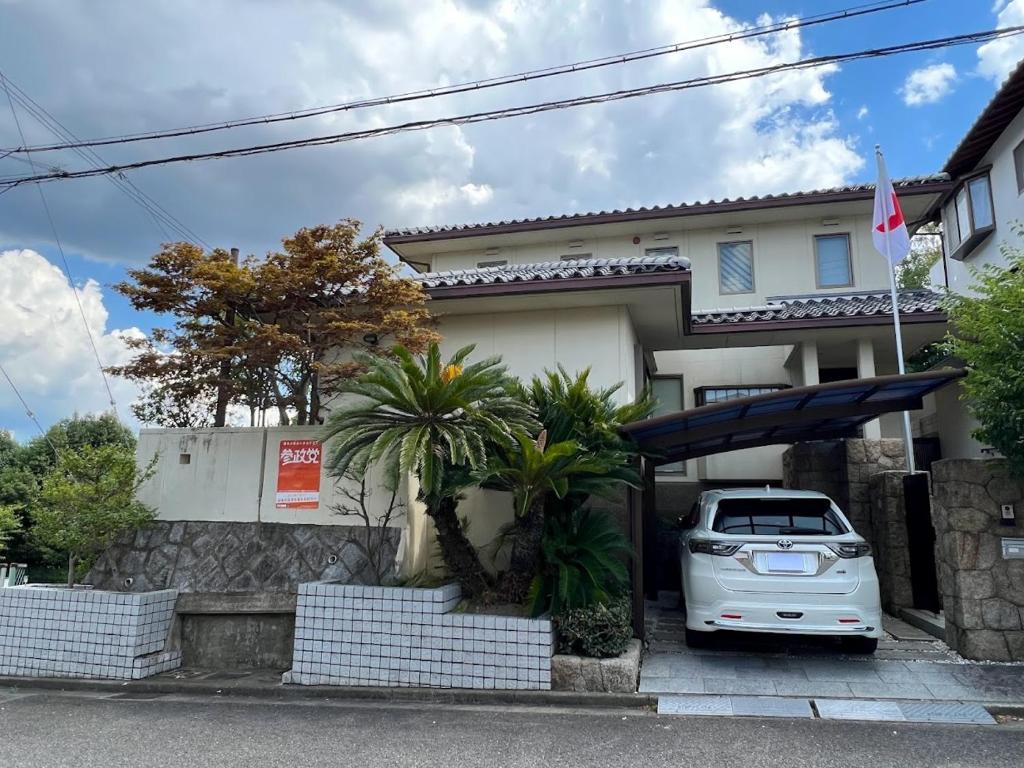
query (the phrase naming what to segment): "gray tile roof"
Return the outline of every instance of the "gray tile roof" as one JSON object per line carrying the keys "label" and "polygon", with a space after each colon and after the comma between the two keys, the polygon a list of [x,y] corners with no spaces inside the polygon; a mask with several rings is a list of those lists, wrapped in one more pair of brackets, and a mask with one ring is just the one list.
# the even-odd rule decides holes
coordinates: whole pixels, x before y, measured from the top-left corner
{"label": "gray tile roof", "polygon": [[[443,233],[456,233],[521,225],[541,225],[561,222],[566,223],[606,216],[632,216],[651,218],[650,214],[662,214],[669,216],[683,212],[700,212],[713,213],[716,208],[746,204],[765,206],[773,201],[781,203],[796,201],[805,197],[810,198],[824,196],[863,193],[873,193],[874,183],[863,183],[830,188],[759,196],[743,197],[644,207],[618,209],[530,218],[513,219],[491,222],[394,229],[385,231],[385,239],[433,235]],[[896,189],[912,187],[924,184],[949,182],[949,178],[945,173],[892,180]]]}
{"label": "gray tile roof", "polygon": [[[812,294],[800,296],[769,297],[767,305],[756,307],[695,311],[690,319],[693,326],[703,326],[831,318],[848,318],[892,315],[892,302],[888,291],[833,294]],[[900,316],[941,312],[941,295],[928,289],[902,290],[899,294]]]}
{"label": "gray tile roof", "polygon": [[677,256],[566,260],[527,264],[510,264],[501,266],[423,273],[412,276],[427,289],[488,285],[504,283],[635,275],[655,273],[686,272],[690,269],[689,259]]}

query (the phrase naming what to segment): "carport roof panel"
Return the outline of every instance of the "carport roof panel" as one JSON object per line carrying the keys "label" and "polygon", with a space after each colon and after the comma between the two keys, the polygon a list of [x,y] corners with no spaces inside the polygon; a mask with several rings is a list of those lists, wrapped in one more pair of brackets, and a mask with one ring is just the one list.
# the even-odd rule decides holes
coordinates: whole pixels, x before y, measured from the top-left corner
{"label": "carport roof panel", "polygon": [[656,456],[658,462],[671,462],[749,447],[853,436],[859,426],[887,412],[919,409],[925,395],[964,376],[966,372],[960,369],[944,369],[919,373],[849,380],[778,391],[752,397],[736,399],[627,424],[620,430],[637,443],[645,454]]}

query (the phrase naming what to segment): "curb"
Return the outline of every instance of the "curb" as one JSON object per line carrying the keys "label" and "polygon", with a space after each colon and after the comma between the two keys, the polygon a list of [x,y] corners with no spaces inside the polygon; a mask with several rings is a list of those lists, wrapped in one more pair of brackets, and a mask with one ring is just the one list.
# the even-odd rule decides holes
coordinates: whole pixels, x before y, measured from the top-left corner
{"label": "curb", "polygon": [[165,694],[255,698],[279,700],[301,700],[308,699],[401,703],[405,702],[462,705],[512,704],[527,706],[598,708],[651,708],[657,706],[657,696],[645,694],[601,693],[561,691],[523,691],[319,686],[281,685],[272,686],[214,681],[128,681],[11,677],[0,677],[0,687],[69,691],[86,691],[115,693]]}

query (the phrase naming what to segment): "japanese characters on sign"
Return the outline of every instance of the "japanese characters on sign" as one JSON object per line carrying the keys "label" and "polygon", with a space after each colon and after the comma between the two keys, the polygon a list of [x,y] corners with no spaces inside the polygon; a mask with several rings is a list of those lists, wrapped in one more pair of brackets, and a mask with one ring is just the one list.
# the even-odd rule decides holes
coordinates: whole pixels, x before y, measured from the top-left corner
{"label": "japanese characters on sign", "polygon": [[319,505],[321,471],[322,445],[318,440],[282,440],[279,445],[278,474],[275,505],[279,509],[317,509]]}

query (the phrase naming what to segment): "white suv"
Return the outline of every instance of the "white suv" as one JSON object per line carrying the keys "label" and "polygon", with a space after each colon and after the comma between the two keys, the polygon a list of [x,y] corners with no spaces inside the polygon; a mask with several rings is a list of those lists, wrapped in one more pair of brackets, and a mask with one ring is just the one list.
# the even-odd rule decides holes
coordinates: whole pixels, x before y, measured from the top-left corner
{"label": "white suv", "polygon": [[874,653],[882,631],[878,581],[869,547],[830,498],[817,492],[765,488],[705,491],[683,522],[680,552],[683,597],[685,602],[687,643],[694,646],[705,645],[711,633],[719,629],[758,632],[841,636],[848,652]]}

